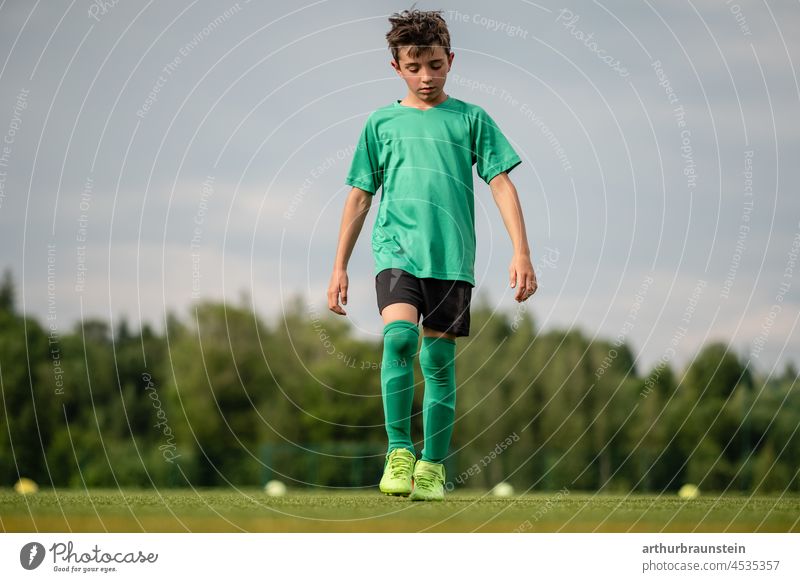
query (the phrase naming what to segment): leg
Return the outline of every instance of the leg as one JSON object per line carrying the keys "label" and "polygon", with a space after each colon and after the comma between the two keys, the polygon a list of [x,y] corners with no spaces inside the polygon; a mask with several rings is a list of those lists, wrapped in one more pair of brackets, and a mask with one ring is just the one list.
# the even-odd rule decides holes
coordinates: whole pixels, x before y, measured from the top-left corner
{"label": "leg", "polygon": [[407,303],[396,303],[385,306],[381,313],[384,321],[384,342],[383,359],[381,367],[381,382],[384,412],[389,451],[398,448],[405,448],[416,455],[411,435],[411,416],[415,384],[413,361],[417,351],[419,337],[418,318],[418,311],[415,306]]}
{"label": "leg", "polygon": [[417,324],[419,320],[419,313],[417,307],[409,303],[395,303],[385,306],[381,312],[384,325],[397,320],[405,320]]}
{"label": "leg", "polygon": [[454,340],[457,336],[452,333],[443,332],[426,327],[423,324],[423,331],[424,337],[443,337]]}
{"label": "leg", "polygon": [[424,446],[421,459],[431,463],[442,463],[448,454],[455,415],[456,386],[455,381],[455,355],[456,347],[455,334],[442,332],[425,327],[419,359],[425,380],[423,408]]}

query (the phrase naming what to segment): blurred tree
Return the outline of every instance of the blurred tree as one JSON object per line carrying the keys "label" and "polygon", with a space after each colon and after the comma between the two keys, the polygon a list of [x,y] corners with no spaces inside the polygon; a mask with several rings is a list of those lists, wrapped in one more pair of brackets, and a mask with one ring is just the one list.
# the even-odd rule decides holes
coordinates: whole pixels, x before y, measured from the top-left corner
{"label": "blurred tree", "polygon": [[[163,334],[145,324],[136,332],[124,317],[113,324],[91,317],[61,335],[54,319],[44,326],[15,312],[13,279],[7,269],[0,286],[0,478],[11,484],[21,475],[58,486],[174,486],[255,485],[268,474],[298,484],[342,486],[377,484],[386,440],[380,391],[381,338],[358,339],[347,321],[296,296],[289,297],[279,317],[267,326],[252,311],[246,294],[237,306],[207,301],[194,304],[184,320],[172,312],[165,313]],[[629,346],[586,337],[579,329],[539,331],[526,305],[509,314],[497,310],[484,296],[475,296],[470,337],[458,341],[456,418],[447,475],[453,480],[472,466],[480,470],[456,486],[489,487],[504,479],[519,489],[671,491],[692,480],[705,490],[800,491],[800,399],[794,362],[787,363],[780,374],[761,378],[721,341],[705,346],[679,376],[663,361],[639,378]],[[416,359],[412,437],[422,447],[421,409],[424,381]]]}
{"label": "blurred tree", "polygon": [[10,314],[15,313],[15,287],[13,281],[13,277],[10,269],[4,269],[2,281],[0,284],[0,311],[4,311]]}

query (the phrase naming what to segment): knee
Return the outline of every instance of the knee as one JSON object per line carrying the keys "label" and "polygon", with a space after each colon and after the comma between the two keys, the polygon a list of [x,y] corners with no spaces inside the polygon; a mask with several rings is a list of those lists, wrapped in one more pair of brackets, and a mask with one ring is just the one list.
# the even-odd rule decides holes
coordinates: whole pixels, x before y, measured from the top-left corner
{"label": "knee", "polygon": [[455,341],[447,338],[424,337],[423,340],[423,348],[420,353],[419,359],[421,368],[432,373],[445,373],[453,369],[455,364],[454,358],[455,354]]}
{"label": "knee", "polygon": [[384,350],[398,357],[405,358],[413,357],[416,353],[418,344],[419,334],[419,328],[414,324],[404,320],[400,320],[387,324],[384,328]]}

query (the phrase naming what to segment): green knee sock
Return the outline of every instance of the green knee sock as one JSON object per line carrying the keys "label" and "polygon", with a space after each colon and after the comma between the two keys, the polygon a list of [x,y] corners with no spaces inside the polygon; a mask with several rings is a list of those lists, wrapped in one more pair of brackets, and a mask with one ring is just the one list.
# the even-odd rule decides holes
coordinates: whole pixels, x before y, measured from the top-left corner
{"label": "green knee sock", "polygon": [[423,408],[424,447],[422,451],[422,459],[432,463],[442,463],[448,453],[455,415],[456,388],[455,379],[455,340],[449,338],[424,336],[419,358],[425,381]]}
{"label": "green knee sock", "polygon": [[395,448],[406,448],[416,455],[411,436],[411,416],[414,392],[414,373],[413,360],[417,352],[419,333],[419,328],[412,321],[398,320],[385,325],[384,330],[384,348],[381,369],[381,381],[386,430],[389,444],[388,449],[390,451]]}

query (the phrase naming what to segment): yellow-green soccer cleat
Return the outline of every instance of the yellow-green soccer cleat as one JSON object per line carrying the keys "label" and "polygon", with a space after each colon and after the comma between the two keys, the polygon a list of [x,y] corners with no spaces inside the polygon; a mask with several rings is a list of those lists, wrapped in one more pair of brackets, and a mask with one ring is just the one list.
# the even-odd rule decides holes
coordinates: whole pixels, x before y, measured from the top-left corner
{"label": "yellow-green soccer cleat", "polygon": [[443,464],[431,463],[420,459],[416,464],[413,471],[414,487],[409,499],[413,501],[442,501],[444,496],[445,469]]}
{"label": "yellow-green soccer cleat", "polygon": [[387,495],[391,495],[408,496],[412,490],[412,474],[416,457],[412,452],[405,448],[396,448],[387,454],[383,475],[379,485],[380,491]]}

